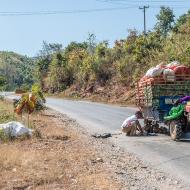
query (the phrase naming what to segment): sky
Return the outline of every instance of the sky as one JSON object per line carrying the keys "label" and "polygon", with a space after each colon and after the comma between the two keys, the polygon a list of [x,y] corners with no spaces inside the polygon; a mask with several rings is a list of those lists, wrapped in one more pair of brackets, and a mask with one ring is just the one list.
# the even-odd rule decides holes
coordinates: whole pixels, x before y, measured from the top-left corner
{"label": "sky", "polygon": [[[161,5],[170,6],[174,11],[176,18],[190,9],[190,0],[143,0],[64,0],[0,0],[0,51],[12,51],[29,56],[35,56],[41,48],[43,40],[52,43],[61,43],[64,47],[72,41],[76,41],[81,42],[86,40],[88,36],[88,33],[93,33],[96,35],[97,41],[108,40],[111,45],[116,40],[126,38],[128,29],[136,29],[141,32],[143,31],[143,12],[139,8],[139,6],[149,5],[151,7],[147,11],[147,29],[151,30],[154,26],[156,22],[155,15],[159,13],[159,8]],[[54,11],[58,14],[42,15],[36,14],[29,15],[25,15],[22,13],[37,12],[51,12]],[[93,12],[90,10],[111,9],[113,8],[124,8],[120,10],[98,11]],[[88,10],[89,12],[76,12],[79,10]],[[16,14],[9,14],[16,11]],[[60,15],[56,11],[61,11]]]}

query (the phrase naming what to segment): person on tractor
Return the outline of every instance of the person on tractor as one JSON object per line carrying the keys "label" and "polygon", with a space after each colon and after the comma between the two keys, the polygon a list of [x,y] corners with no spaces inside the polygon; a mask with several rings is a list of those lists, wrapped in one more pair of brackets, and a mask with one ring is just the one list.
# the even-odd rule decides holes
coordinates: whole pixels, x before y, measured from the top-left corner
{"label": "person on tractor", "polygon": [[141,111],[137,111],[135,114],[127,118],[126,118],[121,127],[122,128],[122,132],[126,133],[126,136],[136,136],[136,130],[138,130],[140,132],[139,135],[143,135],[143,130],[140,124],[139,119],[143,119],[143,115]]}

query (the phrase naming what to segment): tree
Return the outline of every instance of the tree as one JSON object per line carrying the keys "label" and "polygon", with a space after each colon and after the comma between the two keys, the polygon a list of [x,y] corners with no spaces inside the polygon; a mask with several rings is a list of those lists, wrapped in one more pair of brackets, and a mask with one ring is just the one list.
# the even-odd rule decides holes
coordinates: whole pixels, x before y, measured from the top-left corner
{"label": "tree", "polygon": [[91,55],[95,53],[95,49],[97,44],[96,43],[96,38],[95,34],[89,33],[88,36],[87,40],[88,48],[89,55],[90,53]]}
{"label": "tree", "polygon": [[28,57],[24,57],[23,56],[22,61],[17,67],[17,75],[15,80],[16,86],[24,88],[23,87],[23,86],[28,87],[29,90],[32,85],[35,79],[34,78],[34,72],[35,66],[32,59],[26,58]]}
{"label": "tree", "polygon": [[6,83],[6,78],[4,76],[0,76],[0,90],[4,90]]}
{"label": "tree", "polygon": [[173,27],[174,22],[174,18],[175,16],[173,12],[173,10],[168,7],[166,7],[162,6],[158,15],[156,15],[157,20],[158,20],[155,27],[156,30],[161,33],[162,36],[166,37],[169,31],[171,31]]}
{"label": "tree", "polygon": [[38,75],[37,77],[40,82],[42,89],[45,90],[45,83],[44,79],[47,77],[49,66],[53,58],[53,56],[54,54],[62,51],[62,45],[60,44],[52,43],[48,43],[44,41],[42,46],[42,50],[39,51],[39,54],[36,63],[37,67],[37,71]]}
{"label": "tree", "polygon": [[70,45],[69,43],[67,47],[65,47],[65,50],[64,50],[66,54],[67,54],[74,51],[81,49],[85,50],[89,47],[88,46],[87,42],[80,43],[76,42],[73,41],[72,43],[71,41]]}
{"label": "tree", "polygon": [[190,18],[190,10],[185,14],[181,15],[177,20],[174,26],[173,30],[174,32],[178,32],[180,27],[187,22],[188,18]]}

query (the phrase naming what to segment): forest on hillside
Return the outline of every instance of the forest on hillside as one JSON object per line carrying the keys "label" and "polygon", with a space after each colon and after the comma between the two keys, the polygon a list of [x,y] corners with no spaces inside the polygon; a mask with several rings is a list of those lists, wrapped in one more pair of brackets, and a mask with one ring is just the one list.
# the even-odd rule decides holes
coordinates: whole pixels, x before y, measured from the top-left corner
{"label": "forest on hillside", "polygon": [[11,91],[15,89],[16,88],[20,87],[28,89],[28,87],[32,85],[34,82],[34,69],[35,67],[33,59],[26,57],[28,56],[23,56],[13,52],[0,51],[0,90],[6,90]]}
{"label": "forest on hillside", "polygon": [[39,83],[44,91],[50,93],[61,93],[76,96],[87,97],[96,94],[103,97],[107,100],[114,96],[116,100],[128,101],[126,97],[133,95],[129,93],[133,89],[136,81],[144,74],[147,69],[160,63],[164,63],[165,64],[175,60],[190,66],[190,11],[182,15],[176,19],[172,9],[168,7],[161,7],[158,15],[156,15],[157,21],[153,30],[147,32],[147,34],[141,33],[135,30],[129,30],[129,35],[124,39],[116,40],[114,46],[110,47],[108,41],[97,42],[95,34],[89,34],[88,38],[83,42],[72,42],[65,47],[60,44],[50,44],[46,42],[43,42],[42,50],[39,51],[37,58],[31,59],[24,57],[27,64],[24,64],[25,68],[23,68],[23,64],[18,63],[19,67],[18,77],[14,77],[14,83],[10,82],[11,78],[6,79],[6,73],[2,72],[4,67],[2,62],[0,62],[0,70],[1,78],[5,77],[5,83],[8,83],[7,87],[10,88],[9,84],[14,84],[14,87],[24,87],[29,86],[33,83]]}

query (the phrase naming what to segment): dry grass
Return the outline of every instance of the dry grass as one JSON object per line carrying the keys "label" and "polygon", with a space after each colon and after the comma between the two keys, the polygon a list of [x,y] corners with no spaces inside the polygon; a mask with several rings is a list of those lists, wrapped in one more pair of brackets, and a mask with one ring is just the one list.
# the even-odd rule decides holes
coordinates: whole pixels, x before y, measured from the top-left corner
{"label": "dry grass", "polygon": [[19,190],[23,189],[35,189],[39,190],[43,189],[47,189],[84,190],[89,190],[93,189],[104,190],[117,190],[121,186],[116,182],[110,180],[111,173],[105,168],[103,163],[94,163],[91,161],[100,156],[90,144],[87,138],[73,129],[73,123],[67,119],[56,116],[51,111],[47,111],[44,113],[33,116],[31,121],[41,135],[41,138],[34,137],[31,139],[27,139],[23,141],[18,140],[11,142],[0,144],[0,189],[10,190],[15,189]]}

